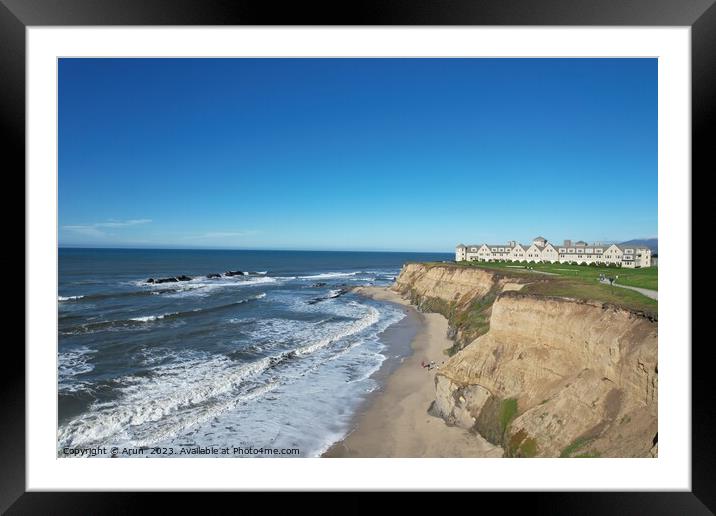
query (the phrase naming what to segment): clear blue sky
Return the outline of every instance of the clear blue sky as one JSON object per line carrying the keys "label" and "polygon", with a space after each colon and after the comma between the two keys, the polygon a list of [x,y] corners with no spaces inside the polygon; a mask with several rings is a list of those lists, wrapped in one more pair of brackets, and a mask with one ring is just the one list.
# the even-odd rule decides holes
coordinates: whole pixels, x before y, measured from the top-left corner
{"label": "clear blue sky", "polygon": [[555,242],[565,238],[606,241],[653,237],[657,234],[657,59],[61,59],[59,69],[59,245],[139,247],[214,247],[227,248],[452,251],[457,243],[528,241],[539,234]]}

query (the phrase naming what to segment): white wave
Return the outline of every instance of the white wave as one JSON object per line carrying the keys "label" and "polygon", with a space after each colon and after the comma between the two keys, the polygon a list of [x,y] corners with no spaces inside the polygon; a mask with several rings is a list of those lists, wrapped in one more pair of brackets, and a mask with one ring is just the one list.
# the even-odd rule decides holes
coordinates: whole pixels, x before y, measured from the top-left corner
{"label": "white wave", "polygon": [[[137,322],[150,322],[163,319],[167,317],[175,316],[190,313],[188,312],[171,312],[169,313],[161,314],[157,315],[143,316],[130,318],[129,320]],[[266,297],[266,293],[260,293],[256,295],[251,296],[246,299],[240,300],[231,304],[234,305],[242,304],[253,300],[258,300]],[[196,308],[190,311],[193,312],[199,312],[207,310],[212,310],[211,306],[209,308]],[[223,308],[222,306],[217,308]]]}
{"label": "white wave", "polygon": [[214,291],[224,289],[248,287],[267,284],[275,284],[281,281],[277,278],[265,276],[244,277],[246,276],[236,276],[238,277],[224,278],[220,280],[211,280],[201,279],[188,281],[183,284],[172,284],[177,286],[175,291],[164,295],[164,297],[171,298],[200,297],[205,297],[211,295]]}
{"label": "white wave", "polygon": [[88,412],[77,417],[58,430],[58,446],[81,446],[106,443],[128,442],[135,446],[145,446],[167,436],[167,430],[176,431],[195,423],[200,414],[227,397],[236,398],[235,390],[244,382],[260,373],[270,366],[270,358],[265,358],[252,363],[241,365],[222,355],[209,358],[203,357],[186,358],[154,368],[149,376],[131,376],[123,378],[119,390],[119,398],[112,401],[94,404]]}
{"label": "white wave", "polygon": [[74,296],[58,296],[58,301],[69,301],[81,299],[85,297],[84,295],[76,295]]}
{"label": "white wave", "polygon": [[90,356],[98,351],[96,350],[83,347],[74,349],[62,351],[58,353],[58,375],[59,391],[74,392],[86,386],[87,383],[76,380],[75,376],[90,372],[94,370],[94,366],[89,360]]}
{"label": "white wave", "polygon": [[194,285],[197,285],[201,287],[240,287],[261,284],[275,283],[279,281],[277,278],[265,276],[261,277],[257,277],[235,276],[237,277],[225,278],[213,281],[209,280],[193,280],[187,283]]}
{"label": "white wave", "polygon": [[329,272],[323,273],[313,275],[301,276],[300,279],[326,279],[346,277],[350,277],[359,274],[359,272]]}
{"label": "white wave", "polygon": [[70,394],[82,392],[92,392],[93,388],[93,382],[87,381],[73,379],[73,380],[64,382],[59,385],[58,392],[61,394]]}
{"label": "white wave", "polygon": [[380,312],[373,307],[368,307],[368,311],[366,315],[342,331],[297,349],[296,354],[300,356],[312,353],[333,343],[339,340],[355,334],[377,323],[380,318]]}
{"label": "white wave", "polygon": [[168,313],[157,315],[146,316],[131,318],[128,320],[139,322],[149,322],[159,320],[169,316],[174,316],[180,314],[177,312]]}
{"label": "white wave", "polygon": [[148,348],[143,348],[133,354],[132,358],[135,362],[144,366],[155,366],[161,364],[161,363],[179,359],[181,357],[180,352],[169,348],[157,347],[146,347]]}
{"label": "white wave", "polygon": [[213,279],[209,279],[204,276],[199,276],[190,280],[184,281],[165,283],[146,283],[146,279],[135,280],[129,281],[128,284],[145,289],[155,290],[158,289],[176,289],[185,290],[212,287],[234,287],[277,282],[280,278],[262,275],[260,276],[240,276],[224,277]]}
{"label": "white wave", "polygon": [[319,303],[311,305],[306,304],[304,299],[288,294],[275,293],[273,297],[293,313],[313,314],[321,319],[314,320],[278,318],[238,319],[232,321],[238,323],[253,323],[241,331],[248,334],[251,340],[273,348],[295,349],[321,341],[333,339],[336,335],[352,334],[352,328],[367,316],[372,314],[374,309],[364,304],[353,302],[343,302]]}

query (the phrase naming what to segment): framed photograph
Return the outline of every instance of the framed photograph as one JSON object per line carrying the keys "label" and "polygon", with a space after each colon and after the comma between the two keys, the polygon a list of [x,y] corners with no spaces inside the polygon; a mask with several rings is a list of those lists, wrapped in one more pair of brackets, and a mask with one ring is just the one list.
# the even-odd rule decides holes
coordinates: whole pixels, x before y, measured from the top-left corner
{"label": "framed photograph", "polygon": [[713,120],[715,6],[712,1],[592,3],[525,2],[361,5],[350,18],[319,5],[275,11],[251,2],[88,3],[2,0],[3,120],[10,129],[9,149],[26,173],[26,341],[3,380],[2,505],[9,513],[126,511],[135,507],[129,491],[530,491],[517,504],[547,503],[558,512],[710,513],[716,504],[709,480],[715,469],[707,364],[691,341],[691,169],[713,169],[706,126]]}

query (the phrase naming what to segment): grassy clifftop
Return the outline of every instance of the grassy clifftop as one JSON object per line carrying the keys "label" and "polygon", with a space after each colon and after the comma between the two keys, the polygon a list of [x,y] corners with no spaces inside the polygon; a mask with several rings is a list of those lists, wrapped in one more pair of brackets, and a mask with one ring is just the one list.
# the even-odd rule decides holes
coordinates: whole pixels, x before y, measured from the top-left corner
{"label": "grassy clifftop", "polygon": [[541,263],[519,264],[511,262],[487,262],[461,261],[453,264],[460,267],[476,267],[489,270],[510,271],[517,273],[521,271],[530,271],[534,273],[540,273],[578,279],[596,281],[602,273],[608,277],[618,276],[618,284],[654,290],[658,290],[658,267],[634,268],[612,267],[589,265],[573,265],[558,263]]}

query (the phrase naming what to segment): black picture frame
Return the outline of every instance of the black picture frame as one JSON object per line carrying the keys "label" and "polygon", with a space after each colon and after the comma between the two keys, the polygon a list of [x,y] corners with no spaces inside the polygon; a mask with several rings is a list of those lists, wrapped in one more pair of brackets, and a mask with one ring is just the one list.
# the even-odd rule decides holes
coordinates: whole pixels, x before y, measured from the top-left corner
{"label": "black picture frame", "polygon": [[[0,0],[0,104],[2,125],[5,130],[4,161],[14,163],[5,173],[25,171],[25,29],[32,26],[135,25],[418,25],[687,26],[691,27],[692,65],[692,176],[716,171],[709,132],[716,119],[716,0],[373,0],[346,4],[339,2],[292,2],[279,6],[270,1],[172,0]],[[469,504],[484,503],[486,498],[510,497],[509,507],[553,514],[611,513],[616,514],[710,514],[716,510],[716,446],[710,360],[705,359],[709,345],[692,346],[692,492],[582,493],[496,493],[474,494]],[[139,512],[146,507],[148,494],[114,493],[27,493],[25,487],[25,362],[23,350],[17,345],[4,351],[11,354],[12,367],[3,367],[0,383],[0,510],[9,514],[106,514]],[[443,496],[420,498],[423,510],[445,508]],[[168,504],[186,504],[186,495],[174,494]],[[350,510],[371,510],[370,505],[356,502]]]}

